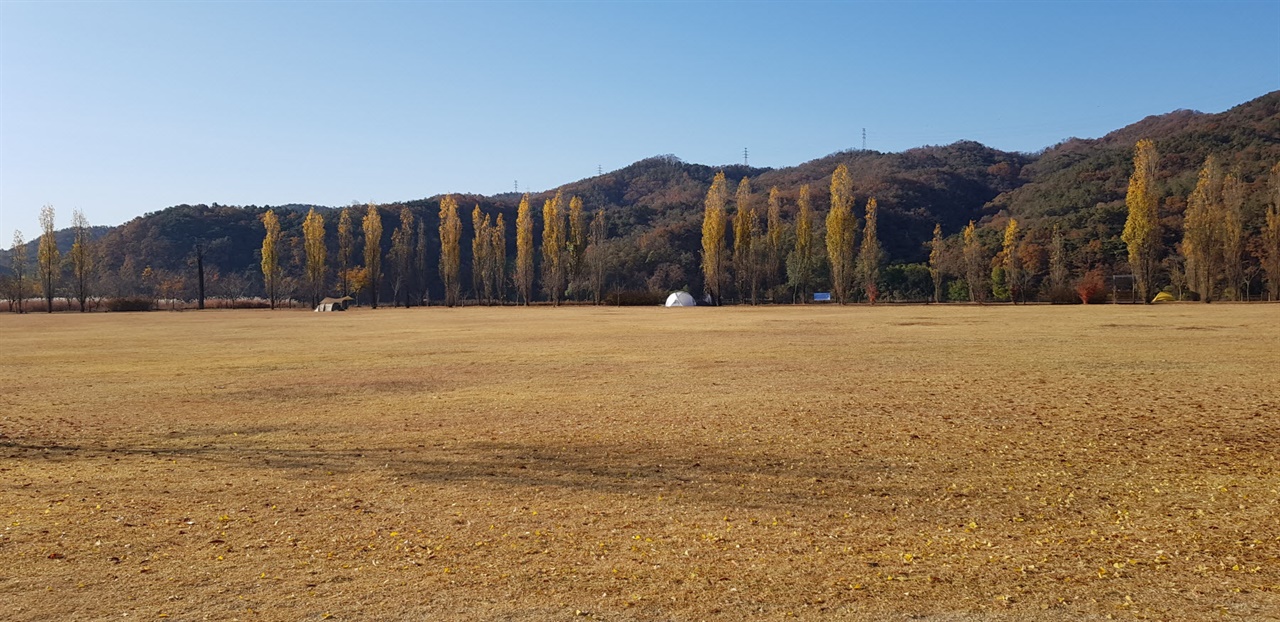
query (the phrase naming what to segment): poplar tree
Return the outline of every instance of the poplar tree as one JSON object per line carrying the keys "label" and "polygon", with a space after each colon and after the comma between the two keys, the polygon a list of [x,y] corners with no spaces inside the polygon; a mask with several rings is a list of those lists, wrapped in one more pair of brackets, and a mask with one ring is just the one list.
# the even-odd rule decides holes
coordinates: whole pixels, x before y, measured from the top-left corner
{"label": "poplar tree", "polygon": [[936,304],[941,302],[941,292],[944,273],[942,264],[945,256],[945,243],[942,233],[940,223],[936,223],[933,232],[933,237],[930,243],[929,269],[933,285],[933,300]]}
{"label": "poplar tree", "polygon": [[1015,218],[1010,218],[1004,232],[1001,254],[1001,262],[1004,269],[1005,283],[1010,293],[1010,300],[1016,305],[1021,293],[1021,258],[1018,251],[1020,237],[1018,223]]}
{"label": "poplar tree", "polygon": [[1265,223],[1262,233],[1262,246],[1260,256],[1262,267],[1267,278],[1269,299],[1273,301],[1280,299],[1280,162],[1271,169],[1269,183],[1270,204],[1265,215]]}
{"label": "poplar tree", "polygon": [[341,210],[338,227],[338,250],[339,270],[338,274],[341,281],[341,293],[344,297],[351,292],[349,272],[352,268],[352,261],[355,242],[350,211],[350,207],[345,207]]}
{"label": "poplar tree", "polygon": [[495,223],[489,228],[490,236],[490,249],[488,254],[491,264],[491,276],[495,293],[499,301],[505,300],[506,296],[507,245],[506,240],[506,225],[504,215],[499,212]]}
{"label": "poplar tree", "polygon": [[1155,287],[1155,275],[1160,249],[1160,237],[1157,208],[1158,200],[1155,184],[1157,157],[1154,142],[1144,138],[1137,143],[1134,159],[1134,171],[1130,179],[1125,201],[1128,213],[1122,237],[1128,248],[1129,262],[1133,271],[1139,294],[1146,303],[1150,303]]}
{"label": "poplar tree", "polygon": [[312,307],[316,307],[325,289],[327,253],[327,248],[325,242],[325,228],[323,218],[312,208],[303,222],[304,244],[306,256],[306,275]]}
{"label": "poplar tree", "polygon": [[846,166],[842,163],[833,174],[830,188],[831,196],[831,208],[826,219],[826,244],[832,284],[840,304],[845,304],[854,275],[854,262],[857,228],[856,216],[852,213],[853,198],[852,181]]}
{"label": "poplar tree", "polygon": [[439,271],[445,291],[445,304],[450,307],[457,305],[459,301],[460,279],[460,244],[462,227],[457,203],[452,195],[447,195],[440,201],[439,222],[439,233],[441,246]]}
{"label": "poplar tree", "polygon": [[378,209],[373,203],[369,203],[362,225],[365,239],[364,255],[367,284],[369,291],[371,308],[375,310],[378,306],[379,288],[382,276],[382,255],[381,250],[382,228],[381,216]]}
{"label": "poplar tree", "polygon": [[269,302],[269,307],[274,310],[278,301],[280,281],[282,275],[279,260],[281,233],[279,221],[273,210],[267,210],[262,217],[265,233],[261,249],[261,269],[264,281],[264,285]]}
{"label": "poplar tree", "polygon": [[77,209],[73,211],[72,226],[75,236],[70,253],[74,282],[74,294],[81,312],[85,312],[88,298],[90,294],[90,281],[94,266],[91,248],[89,223],[81,210]]}
{"label": "poplar tree", "polygon": [[770,188],[768,201],[766,227],[767,247],[766,264],[764,270],[764,279],[766,290],[774,287],[783,268],[783,248],[785,232],[785,226],[782,219],[780,193],[776,185]]}
{"label": "poplar tree", "polygon": [[526,306],[531,303],[533,291],[534,271],[534,242],[532,216],[527,192],[520,201],[517,213],[516,230],[516,241],[517,253],[515,271],[515,280],[518,296]]}
{"label": "poplar tree", "polygon": [[477,203],[472,211],[473,238],[471,243],[472,257],[472,284],[477,303],[482,303],[489,299],[492,293],[489,252],[491,245],[489,227],[491,222],[482,212]]}
{"label": "poplar tree", "polygon": [[39,219],[41,224],[42,232],[38,248],[38,273],[46,303],[46,312],[51,313],[53,309],[53,300],[61,268],[59,251],[56,244],[55,233],[55,213],[52,205],[44,205],[41,210]]}
{"label": "poplar tree", "polygon": [[542,212],[543,218],[542,253],[542,280],[544,289],[554,306],[558,306],[565,288],[566,267],[565,263],[566,245],[566,238],[564,226],[563,201],[561,192],[557,191],[553,198],[545,201]]}
{"label": "poplar tree", "polygon": [[702,265],[705,285],[714,305],[720,305],[725,271],[725,250],[727,183],[723,171],[716,174],[704,200],[704,220],[702,228]]}
{"label": "poplar tree", "polygon": [[1222,232],[1223,272],[1228,286],[1227,291],[1235,301],[1243,298],[1244,273],[1242,263],[1244,247],[1243,208],[1245,188],[1238,171],[1234,170],[1224,177],[1222,192],[1222,205],[1223,209],[1221,222]]}
{"label": "poplar tree", "polygon": [[10,297],[16,304],[16,311],[20,314],[25,312],[24,305],[27,292],[26,278],[28,261],[26,243],[23,235],[20,230],[15,230],[10,253],[11,268],[13,273],[12,290]]}
{"label": "poplar tree", "polygon": [[606,261],[604,245],[607,235],[607,224],[604,209],[597,209],[590,225],[590,237],[586,254],[590,272],[589,280],[594,302],[597,306],[602,303],[604,285],[606,276]]}
{"label": "poplar tree", "polygon": [[582,198],[574,196],[570,199],[569,208],[568,264],[568,280],[571,285],[571,289],[576,290],[582,278],[585,264],[585,251],[588,244],[588,234]]}
{"label": "poplar tree", "polygon": [[405,205],[400,211],[400,224],[392,235],[392,244],[388,255],[393,273],[391,281],[393,298],[393,306],[398,306],[403,298],[404,307],[409,307],[408,297],[408,291],[411,285],[413,262],[413,238],[415,223],[415,219],[410,209]]}
{"label": "poplar tree", "polygon": [[1198,293],[1202,301],[1208,303],[1212,300],[1221,262],[1221,204],[1222,171],[1215,156],[1209,155],[1198,175],[1197,183],[1188,199],[1184,217],[1184,235],[1182,247],[1186,262],[1187,280],[1190,288]]}
{"label": "poplar tree", "polygon": [[878,283],[883,253],[878,237],[877,224],[877,203],[875,198],[870,198],[866,206],[864,237],[858,259],[858,271],[861,278],[864,290],[870,302],[874,304],[878,297]]}
{"label": "poplar tree", "polygon": [[[751,189],[749,179],[745,176],[740,180],[735,197],[735,213],[733,225],[734,237],[734,244],[732,260],[740,297],[746,299],[748,290],[752,288],[753,256],[752,242],[756,235],[756,215],[751,204]],[[755,303],[753,291],[752,303]]]}
{"label": "poplar tree", "polygon": [[798,212],[795,227],[795,245],[787,260],[788,283],[793,289],[793,299],[797,294],[802,302],[806,302],[817,268],[818,260],[814,237],[814,216],[811,204],[809,184],[805,184],[800,187],[798,198]]}
{"label": "poplar tree", "polygon": [[976,232],[974,222],[970,221],[963,231],[963,254],[968,288],[971,302],[984,303],[986,298],[984,271],[984,255],[981,244]]}

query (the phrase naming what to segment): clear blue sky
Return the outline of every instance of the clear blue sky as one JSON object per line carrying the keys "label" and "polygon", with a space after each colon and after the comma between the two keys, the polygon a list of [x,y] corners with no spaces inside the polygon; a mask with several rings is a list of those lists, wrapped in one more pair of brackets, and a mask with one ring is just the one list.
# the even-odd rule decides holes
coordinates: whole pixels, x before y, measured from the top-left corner
{"label": "clear blue sky", "polygon": [[1095,137],[1147,116],[1185,107],[1214,113],[1280,88],[1280,2],[1103,2],[687,3],[51,2],[23,3],[0,0],[0,245],[7,248],[15,227],[34,238],[41,204],[54,204],[61,229],[77,207],[95,224],[113,224],[178,203],[264,204],[407,200],[448,192],[494,192],[546,189],[660,153],[708,164],[737,163],[748,146],[753,165],[788,166],[860,144],[864,126],[869,148],[888,152],[970,138],[1001,149],[1035,151],[1072,136]]}

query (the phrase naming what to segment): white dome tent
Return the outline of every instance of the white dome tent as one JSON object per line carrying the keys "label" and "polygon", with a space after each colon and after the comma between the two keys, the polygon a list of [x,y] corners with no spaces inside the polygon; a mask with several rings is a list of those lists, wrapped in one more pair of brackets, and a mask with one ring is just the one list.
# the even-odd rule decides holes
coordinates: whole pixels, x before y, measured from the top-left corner
{"label": "white dome tent", "polygon": [[665,303],[665,307],[689,307],[696,306],[696,303],[694,299],[689,293],[682,291],[677,291],[670,294]]}

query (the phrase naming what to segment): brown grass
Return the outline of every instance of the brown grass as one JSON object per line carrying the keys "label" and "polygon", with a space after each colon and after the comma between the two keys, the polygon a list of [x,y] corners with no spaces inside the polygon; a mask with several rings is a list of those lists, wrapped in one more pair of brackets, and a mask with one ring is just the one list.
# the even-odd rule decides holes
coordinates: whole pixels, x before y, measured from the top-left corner
{"label": "brown grass", "polygon": [[0,619],[304,619],[657,620],[812,618],[933,620],[1280,619],[1280,326],[1275,305],[1105,307],[548,308],[361,310],[340,314],[253,311],[0,316]]}

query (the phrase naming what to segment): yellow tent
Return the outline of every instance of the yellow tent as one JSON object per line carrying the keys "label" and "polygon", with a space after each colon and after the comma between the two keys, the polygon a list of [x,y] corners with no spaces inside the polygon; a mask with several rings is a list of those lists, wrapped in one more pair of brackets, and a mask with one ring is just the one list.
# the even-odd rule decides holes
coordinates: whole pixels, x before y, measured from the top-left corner
{"label": "yellow tent", "polygon": [[1172,295],[1167,292],[1161,292],[1156,295],[1152,301],[1154,303],[1175,301],[1175,299]]}

